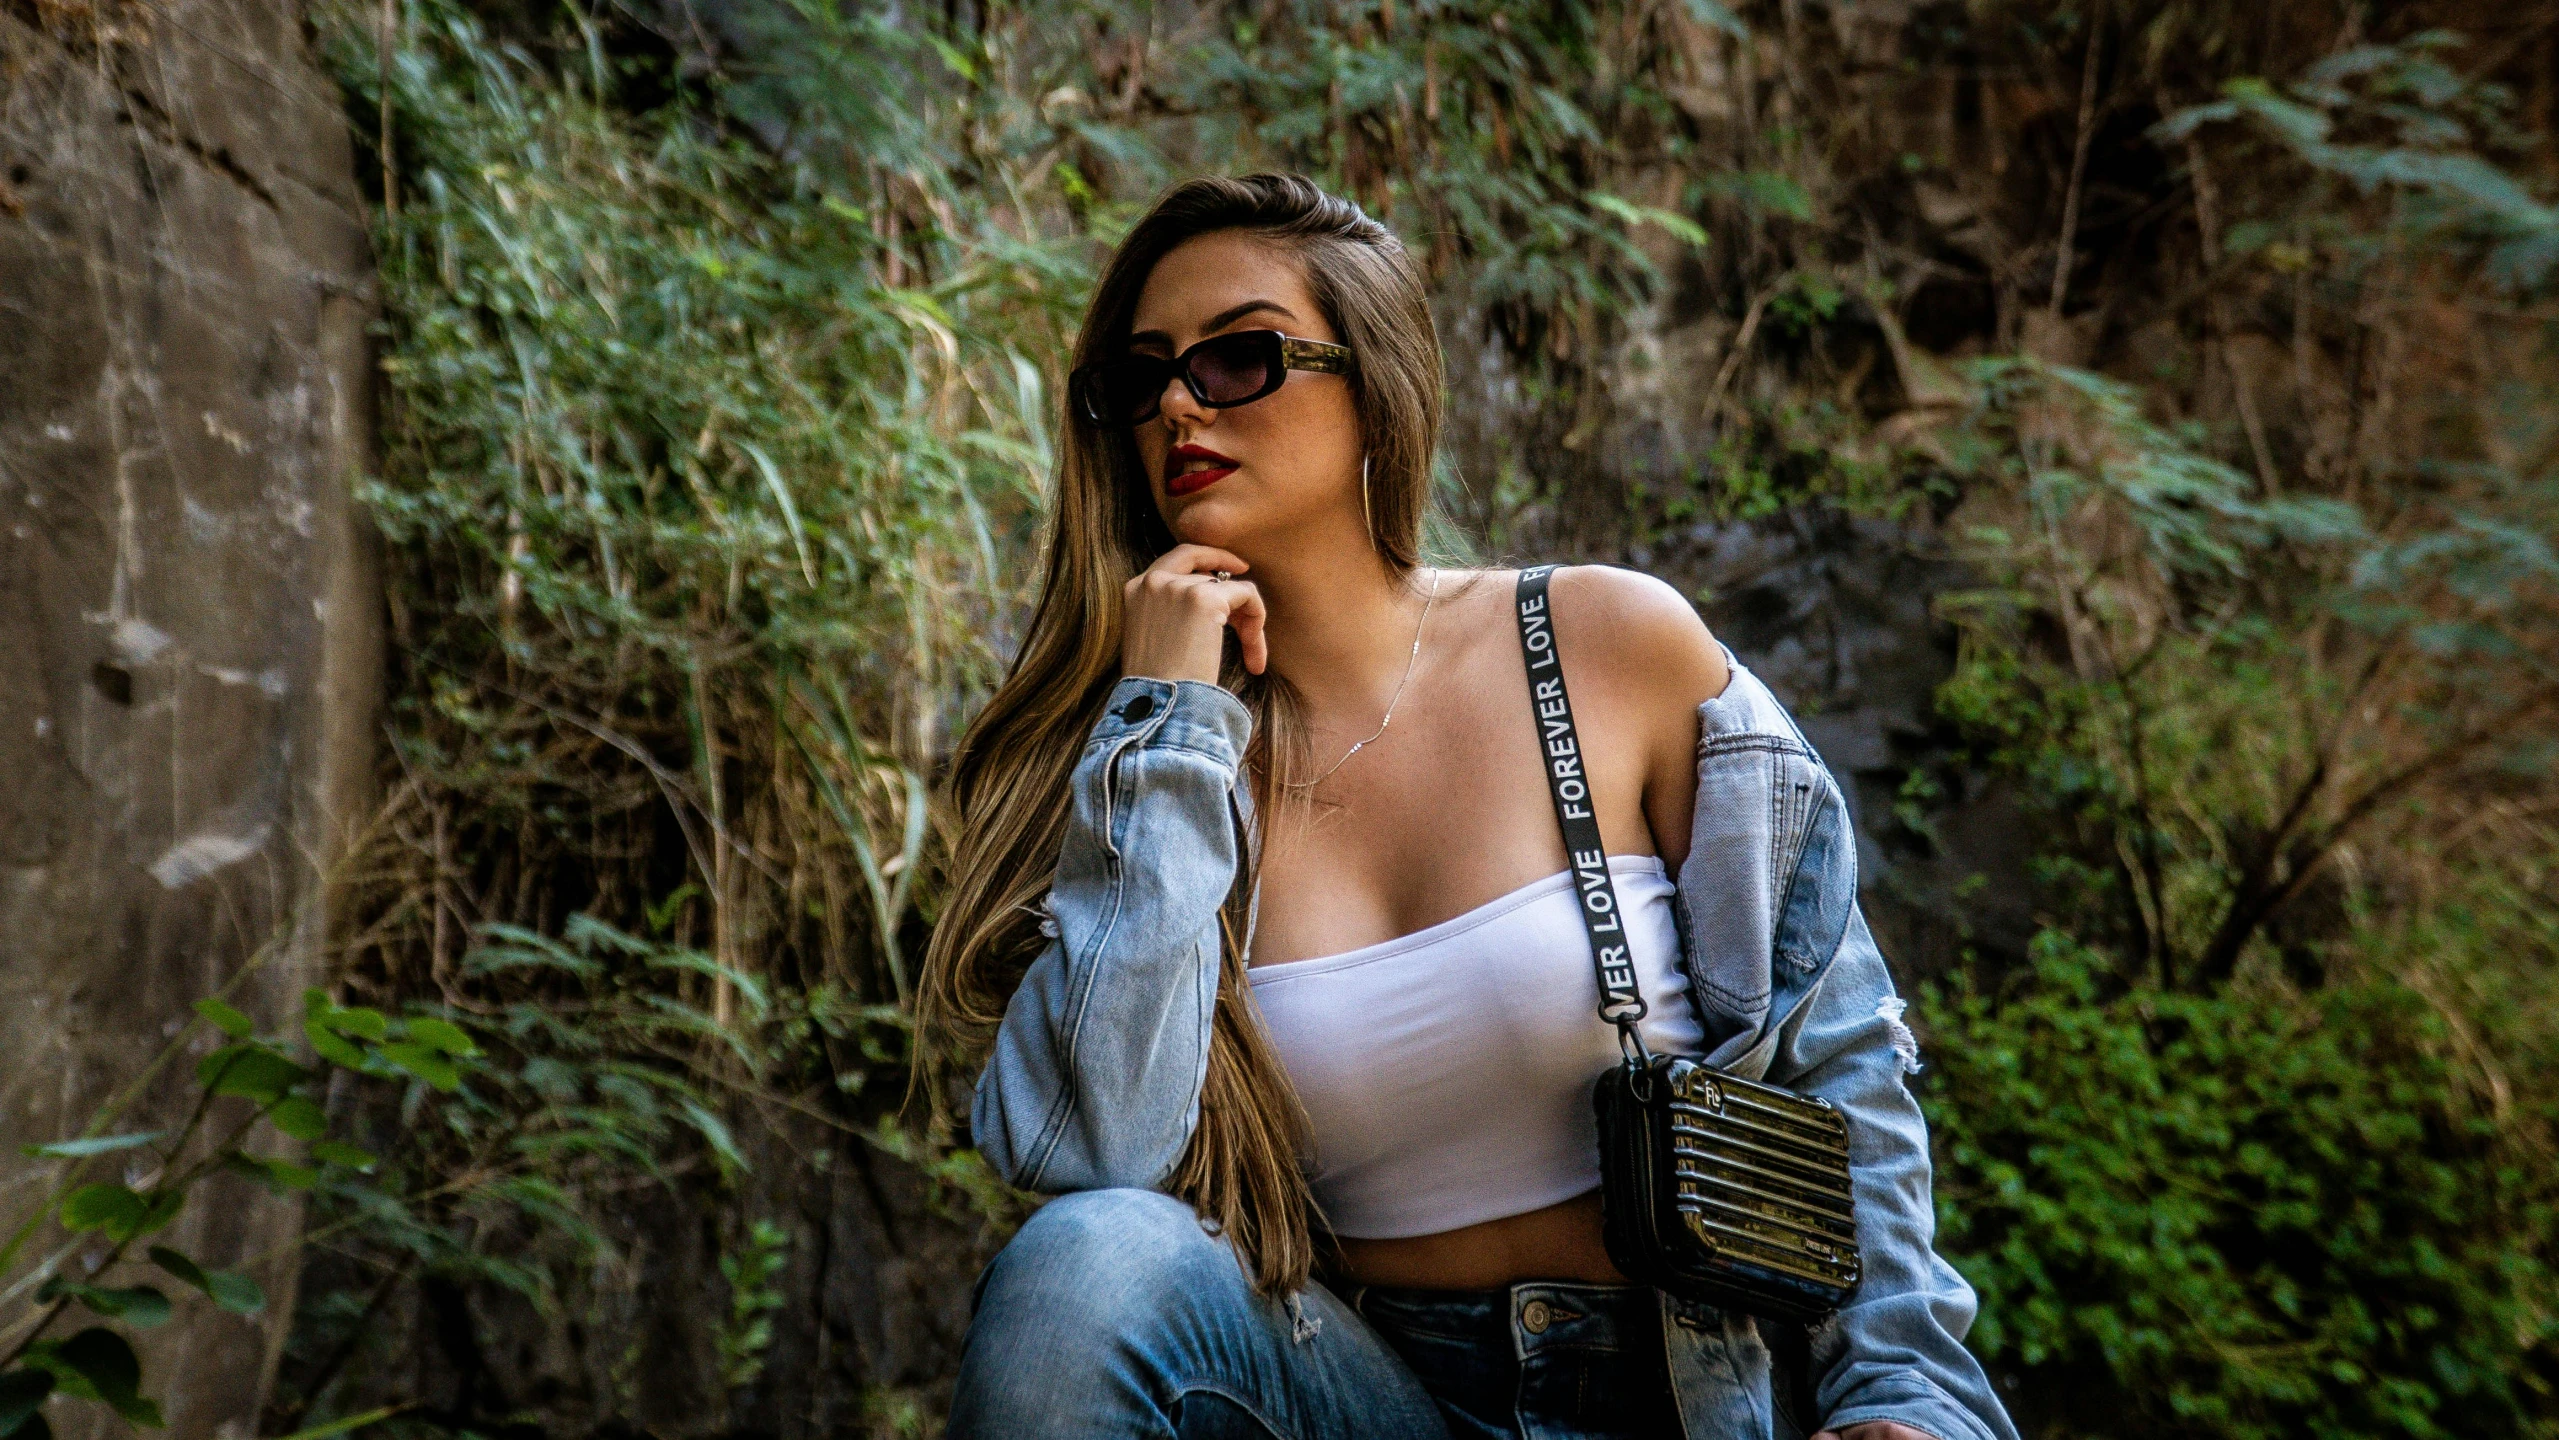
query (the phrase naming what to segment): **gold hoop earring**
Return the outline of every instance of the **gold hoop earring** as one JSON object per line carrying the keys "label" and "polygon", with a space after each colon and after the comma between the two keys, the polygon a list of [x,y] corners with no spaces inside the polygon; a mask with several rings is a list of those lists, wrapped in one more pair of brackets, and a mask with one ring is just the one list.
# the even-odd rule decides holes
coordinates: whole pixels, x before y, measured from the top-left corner
{"label": "gold hoop earring", "polygon": [[1370,467],[1369,457],[1364,453],[1362,464],[1362,495],[1364,520],[1374,548],[1375,542],[1375,529],[1370,497],[1369,471]]}

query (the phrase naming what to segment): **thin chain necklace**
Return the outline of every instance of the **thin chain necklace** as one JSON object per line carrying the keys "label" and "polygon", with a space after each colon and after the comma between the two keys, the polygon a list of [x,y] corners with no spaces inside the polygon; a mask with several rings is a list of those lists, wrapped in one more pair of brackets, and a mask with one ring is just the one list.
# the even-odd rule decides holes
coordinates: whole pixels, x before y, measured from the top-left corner
{"label": "thin chain necklace", "polygon": [[1440,577],[1437,569],[1433,566],[1431,586],[1421,615],[1418,619],[1406,670],[1389,700],[1379,726],[1370,736],[1353,744],[1343,756],[1321,774],[1308,781],[1280,781],[1283,787],[1293,789],[1313,788],[1327,778],[1368,744],[1381,737],[1391,722],[1392,714],[1406,687],[1417,663],[1428,615],[1435,601]]}

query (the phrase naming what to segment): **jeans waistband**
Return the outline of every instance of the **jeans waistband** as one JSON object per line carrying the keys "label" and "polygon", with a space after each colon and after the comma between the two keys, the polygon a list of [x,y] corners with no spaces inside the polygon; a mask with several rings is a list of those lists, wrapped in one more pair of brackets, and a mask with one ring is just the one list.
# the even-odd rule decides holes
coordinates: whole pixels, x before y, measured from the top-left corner
{"label": "jeans waistband", "polygon": [[1480,1290],[1441,1290],[1394,1286],[1355,1286],[1347,1296],[1354,1308],[1375,1327],[1470,1341],[1507,1342],[1520,1357],[1558,1348],[1639,1349],[1660,1332],[1658,1294],[1647,1286],[1523,1280],[1504,1287]]}

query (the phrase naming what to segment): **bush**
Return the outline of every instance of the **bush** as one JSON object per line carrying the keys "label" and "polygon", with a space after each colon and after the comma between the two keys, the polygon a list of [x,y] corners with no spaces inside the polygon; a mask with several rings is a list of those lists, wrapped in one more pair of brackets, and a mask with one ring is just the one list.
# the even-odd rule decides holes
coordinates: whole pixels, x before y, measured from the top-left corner
{"label": "bush", "polygon": [[1924,991],[1920,1013],[1933,1032],[1928,1108],[1938,1143],[1941,1242],[1982,1292],[1983,1315],[1971,1339],[1996,1375],[2033,1372],[2033,1393],[2058,1398],[2063,1434],[2247,1436],[2462,1436],[2535,1432],[2529,1413],[2545,1409],[2554,1330],[2545,1246],[2559,1198],[2548,1168],[2524,1163],[2512,1134],[2453,1072],[2446,1021],[2422,995],[2390,979],[2339,982],[2309,993],[2273,985],[2198,995],[2141,987],[2107,998],[2101,988],[2114,963],[2049,929],[2038,938],[2031,970],[2000,994],[1960,980]]}

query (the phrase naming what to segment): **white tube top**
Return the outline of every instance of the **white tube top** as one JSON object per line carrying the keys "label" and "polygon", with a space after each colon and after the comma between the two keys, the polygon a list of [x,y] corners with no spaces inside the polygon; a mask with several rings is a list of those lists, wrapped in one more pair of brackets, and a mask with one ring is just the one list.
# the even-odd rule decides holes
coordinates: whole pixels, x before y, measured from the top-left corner
{"label": "white tube top", "polygon": [[[1247,969],[1254,997],[1310,1121],[1312,1189],[1334,1232],[1350,1238],[1393,1238],[1433,1234],[1545,1207],[1593,1190],[1600,1180],[1591,1086],[1620,1056],[1615,1030],[1595,1013],[1600,994],[1568,869],[1409,935],[1338,954]],[[1655,1053],[1698,1051],[1703,1036],[1689,1005],[1671,902],[1676,888],[1656,856],[1620,855],[1609,858],[1648,1015],[1639,1030]]]}

